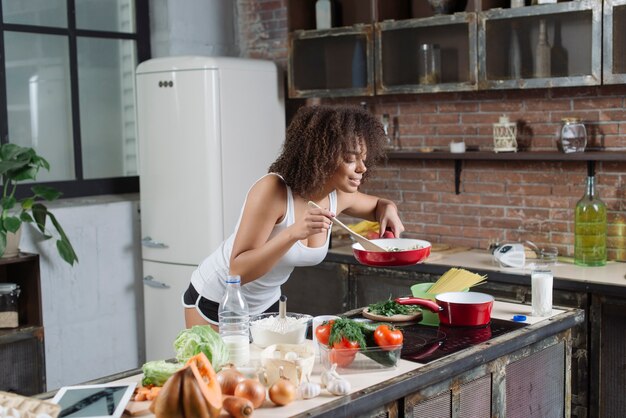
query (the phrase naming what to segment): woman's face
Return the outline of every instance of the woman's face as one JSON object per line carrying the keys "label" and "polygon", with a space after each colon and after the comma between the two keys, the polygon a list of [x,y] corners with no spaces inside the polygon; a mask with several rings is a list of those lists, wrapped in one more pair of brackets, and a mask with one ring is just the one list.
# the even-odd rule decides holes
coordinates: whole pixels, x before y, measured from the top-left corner
{"label": "woman's face", "polygon": [[335,172],[331,177],[330,181],[333,185],[335,189],[350,193],[356,192],[361,183],[363,175],[367,170],[365,163],[367,150],[365,145],[361,140],[355,144],[355,148],[348,150],[340,161]]}

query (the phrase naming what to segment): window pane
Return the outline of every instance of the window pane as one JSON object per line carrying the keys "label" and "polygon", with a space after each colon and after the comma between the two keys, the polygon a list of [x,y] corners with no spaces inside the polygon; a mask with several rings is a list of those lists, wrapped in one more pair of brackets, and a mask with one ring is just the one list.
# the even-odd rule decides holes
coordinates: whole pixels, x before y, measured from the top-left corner
{"label": "window pane", "polygon": [[82,150],[84,178],[88,179],[137,175],[137,159],[135,123],[134,70],[136,66],[135,42],[128,40],[118,40],[94,38],[78,38],[78,63]]}
{"label": "window pane", "polygon": [[8,118],[9,141],[21,145],[35,148],[39,154],[48,160],[51,166],[51,171],[42,170],[38,176],[37,181],[66,180],[75,180],[74,168],[69,71],[68,41],[66,37],[50,35],[5,32],[4,36],[6,57],[5,65],[7,82]]}
{"label": "window pane", "polygon": [[133,0],[75,0],[76,14],[76,26],[80,29],[85,29],[133,33],[135,32],[135,13]]}
{"label": "window pane", "polygon": [[5,23],[26,24],[31,25],[61,27],[67,27],[67,7],[66,0],[2,0],[2,5],[3,19]]}

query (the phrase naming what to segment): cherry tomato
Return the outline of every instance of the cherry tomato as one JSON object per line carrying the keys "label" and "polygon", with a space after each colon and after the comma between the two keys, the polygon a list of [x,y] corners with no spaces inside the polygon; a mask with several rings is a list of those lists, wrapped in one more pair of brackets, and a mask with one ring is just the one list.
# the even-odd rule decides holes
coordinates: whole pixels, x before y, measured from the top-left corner
{"label": "cherry tomato", "polygon": [[315,330],[315,334],[318,342],[324,345],[328,345],[331,329],[334,322],[333,320],[320,324]]}
{"label": "cherry tomato", "polygon": [[382,238],[396,238],[391,230],[387,230],[383,232]]}
{"label": "cherry tomato", "polygon": [[401,330],[392,328],[390,329],[388,325],[381,325],[376,328],[374,335],[374,339],[377,345],[383,349],[389,351],[394,349],[403,342],[403,335]]}
{"label": "cherry tomato", "polygon": [[360,344],[357,342],[350,341],[344,337],[341,341],[334,343],[330,351],[329,355],[329,359],[331,363],[336,363],[340,367],[346,367],[350,365],[354,360],[359,350]]}

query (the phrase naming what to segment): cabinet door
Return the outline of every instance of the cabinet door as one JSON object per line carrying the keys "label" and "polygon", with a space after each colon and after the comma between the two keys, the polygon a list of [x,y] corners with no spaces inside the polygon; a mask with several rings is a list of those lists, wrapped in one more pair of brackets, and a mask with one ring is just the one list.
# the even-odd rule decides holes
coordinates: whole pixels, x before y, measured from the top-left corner
{"label": "cabinet door", "polygon": [[605,0],[603,12],[603,83],[608,84],[619,84],[626,83],[626,0]]}
{"label": "cabinet door", "polygon": [[143,265],[144,279],[144,305],[145,327],[146,361],[173,358],[175,354],[173,347],[173,343],[179,332],[185,328],[184,311],[181,302],[182,294],[188,286],[191,275],[196,267],[145,261]]}
{"label": "cabinet door", "polygon": [[317,97],[360,96],[370,96],[374,94],[372,25],[356,25],[349,28],[340,28],[321,31],[298,31],[289,35],[289,97],[294,98]]}
{"label": "cabinet door", "polygon": [[496,9],[479,13],[478,46],[479,89],[539,88],[565,86],[599,85],[601,81],[601,64],[602,30],[601,20],[602,6],[601,2],[594,0],[581,0],[552,4],[522,7],[509,9]]}
{"label": "cabinet door", "polygon": [[299,267],[294,270],[289,279],[282,287],[282,292],[288,296],[288,304],[292,311],[314,315],[337,314],[348,311],[348,266],[344,264],[324,262],[316,266],[308,267]]}
{"label": "cabinet door", "polygon": [[[196,265],[221,242],[224,236],[222,221],[222,192],[218,117],[219,109],[217,101],[220,96],[217,70],[170,71],[137,75],[138,127],[141,160],[140,165],[141,222],[143,243],[142,254],[144,259],[183,264]],[[199,231],[191,240],[189,234],[180,231]],[[187,183],[192,187],[183,187]]]}
{"label": "cabinet door", "polygon": [[[451,15],[396,21],[388,21],[376,24],[376,94],[417,93],[445,91],[463,91],[476,89],[477,72],[476,57],[476,13],[458,13]],[[422,46],[433,48],[437,51],[434,58],[439,62],[434,70],[426,70],[422,67],[430,61],[419,51]]]}

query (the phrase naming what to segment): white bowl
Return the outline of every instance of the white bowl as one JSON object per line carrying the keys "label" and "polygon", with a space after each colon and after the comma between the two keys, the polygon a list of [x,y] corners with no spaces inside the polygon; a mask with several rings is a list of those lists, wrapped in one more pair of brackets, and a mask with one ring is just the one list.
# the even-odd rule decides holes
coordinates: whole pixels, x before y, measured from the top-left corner
{"label": "white bowl", "polygon": [[308,326],[312,319],[312,315],[287,312],[285,320],[281,320],[277,312],[271,312],[253,316],[250,321],[250,330],[253,343],[260,347],[264,348],[274,344],[301,344],[305,339]]}

